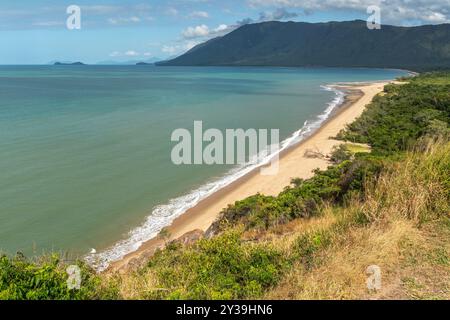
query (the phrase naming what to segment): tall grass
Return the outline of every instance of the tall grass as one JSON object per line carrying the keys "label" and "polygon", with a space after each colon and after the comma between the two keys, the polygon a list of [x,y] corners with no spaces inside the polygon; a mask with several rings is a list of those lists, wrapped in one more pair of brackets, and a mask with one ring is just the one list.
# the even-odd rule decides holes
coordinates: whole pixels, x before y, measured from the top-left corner
{"label": "tall grass", "polygon": [[394,164],[378,179],[377,183],[367,186],[365,201],[363,205],[363,211],[369,220],[376,221],[391,217],[399,216],[421,223],[450,213],[450,143],[443,143],[427,142],[426,145],[421,144],[412,151],[407,153],[404,160]]}
{"label": "tall grass", "polygon": [[[356,198],[350,199],[344,207],[327,207],[325,211],[306,232],[300,229],[288,252],[297,257],[279,284],[267,292],[264,298],[279,299],[363,299],[369,298],[386,299],[450,299],[450,289],[448,281],[450,277],[450,143],[440,142],[421,144],[405,155],[401,161],[388,164],[376,181],[367,182],[363,199]],[[380,266],[383,273],[383,286],[380,292],[369,292],[366,287],[366,267],[374,264]],[[285,238],[274,241],[276,247],[284,247]],[[335,217],[330,224],[330,215]]]}
{"label": "tall grass", "polygon": [[140,270],[119,275],[97,275],[83,263],[79,264],[83,271],[82,291],[67,290],[65,267],[56,256],[32,262],[20,256],[13,258],[0,256],[0,299],[190,299],[305,298],[338,299],[367,297],[365,268],[371,264],[381,265],[390,284],[378,297],[450,297],[448,282],[450,275],[450,146],[449,137],[450,107],[450,85],[447,74],[417,76],[409,85],[386,87],[386,95],[377,97],[364,115],[339,136],[344,139],[370,144],[374,153],[351,156],[341,153],[335,164],[325,171],[317,171],[314,177],[308,180],[297,179],[277,197],[257,195],[236,203],[224,210],[213,229],[214,236],[187,245],[172,243],[157,253]]}

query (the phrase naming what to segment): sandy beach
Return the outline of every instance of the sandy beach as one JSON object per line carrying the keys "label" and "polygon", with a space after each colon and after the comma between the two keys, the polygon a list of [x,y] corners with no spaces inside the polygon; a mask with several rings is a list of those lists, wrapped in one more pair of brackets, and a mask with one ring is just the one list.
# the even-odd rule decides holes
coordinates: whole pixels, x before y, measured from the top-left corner
{"label": "sandy beach", "polygon": [[291,183],[292,178],[301,178],[306,179],[311,177],[315,169],[326,169],[329,163],[326,157],[308,157],[304,153],[313,152],[328,156],[334,147],[342,142],[330,138],[335,136],[344,128],[362,114],[366,107],[378,93],[380,93],[388,82],[374,83],[343,86],[340,88],[347,91],[346,102],[312,135],[300,143],[286,150],[280,155],[278,175],[268,176],[261,175],[259,168],[207,198],[178,218],[167,228],[170,238],[166,239],[155,238],[145,243],[136,251],[129,254],[122,259],[110,265],[108,271],[123,271],[152,255],[156,249],[163,247],[167,241],[178,239],[184,235],[197,230],[206,231],[217,218],[221,211],[230,204],[255,194],[259,193],[267,195],[277,195]]}

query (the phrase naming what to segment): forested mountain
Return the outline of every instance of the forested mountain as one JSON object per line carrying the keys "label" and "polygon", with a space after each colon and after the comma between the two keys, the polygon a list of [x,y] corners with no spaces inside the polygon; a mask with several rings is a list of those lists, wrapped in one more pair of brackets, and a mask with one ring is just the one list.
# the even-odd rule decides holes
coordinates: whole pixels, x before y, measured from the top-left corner
{"label": "forested mountain", "polygon": [[185,66],[314,66],[337,67],[367,67],[400,68],[413,70],[446,69],[450,68],[450,24],[420,26],[416,27],[402,27],[383,25],[380,30],[369,30],[365,21],[356,20],[347,22],[312,23],[296,22],[268,22],[245,25],[224,36],[210,40],[195,47],[179,57],[169,61],[162,62],[158,65]]}

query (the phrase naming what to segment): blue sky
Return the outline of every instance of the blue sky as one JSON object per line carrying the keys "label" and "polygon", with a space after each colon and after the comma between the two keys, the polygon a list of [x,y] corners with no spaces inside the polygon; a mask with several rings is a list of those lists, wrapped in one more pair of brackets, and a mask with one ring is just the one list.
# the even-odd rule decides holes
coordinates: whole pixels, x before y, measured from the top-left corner
{"label": "blue sky", "polygon": [[[374,4],[381,8],[382,23],[401,25],[412,25],[448,23],[450,18],[450,0],[291,0],[103,0],[1,0],[0,5],[0,64],[41,64],[56,60],[65,61],[81,61],[88,63],[112,60],[116,61],[145,60],[151,57],[165,58],[177,55],[210,38],[225,34],[245,23],[275,20],[285,21],[289,20],[310,22],[367,19],[367,7]],[[78,5],[81,9],[81,30],[67,30],[66,23],[68,16],[66,10],[69,5]]]}

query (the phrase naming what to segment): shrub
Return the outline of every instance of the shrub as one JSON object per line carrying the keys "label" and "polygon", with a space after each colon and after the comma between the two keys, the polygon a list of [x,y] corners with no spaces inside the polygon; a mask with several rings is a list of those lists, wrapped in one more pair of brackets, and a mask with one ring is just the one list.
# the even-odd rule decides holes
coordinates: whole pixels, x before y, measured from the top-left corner
{"label": "shrub", "polygon": [[240,237],[240,232],[234,231],[228,231],[219,236],[209,239],[204,239],[191,246],[187,247],[177,244],[172,244],[168,249],[158,252],[150,261],[147,267],[141,271],[153,279],[155,289],[147,294],[145,298],[158,299],[230,299],[257,298],[269,287],[274,285],[278,280],[284,268],[285,260],[281,253],[269,246],[255,245],[243,242]]}
{"label": "shrub", "polygon": [[349,150],[347,146],[344,144],[340,144],[342,145],[336,146],[332,149],[331,160],[334,164],[339,164],[345,161],[351,160],[352,156],[352,154]]}
{"label": "shrub", "polygon": [[427,134],[448,136],[448,123],[450,123],[450,73],[436,73],[423,75],[410,79],[408,84],[386,86],[384,96],[377,96],[360,118],[359,118],[338,135],[339,139],[350,141],[370,144],[374,152],[384,154],[390,154],[400,151],[405,151],[411,148],[419,138]]}
{"label": "shrub", "polygon": [[276,197],[265,196],[258,194],[231,205],[221,213],[220,217],[213,225],[209,233],[218,233],[231,227],[242,224],[246,230],[253,229],[266,230],[274,226],[286,223],[297,218],[307,218],[319,214],[325,202],[339,204],[343,202],[348,194],[362,194],[368,177],[375,179],[383,167],[383,161],[378,157],[367,154],[357,154],[353,161],[345,161],[324,171],[317,170],[313,178],[307,180],[295,179],[292,186],[287,188]]}
{"label": "shrub", "polygon": [[68,275],[65,270],[67,266],[62,263],[57,255],[42,258],[38,261],[32,262],[19,253],[16,257],[10,258],[5,255],[0,256],[0,300],[70,300],[89,299],[112,298],[116,297],[117,293],[113,288],[102,287],[100,278],[91,269],[81,262],[75,263],[81,270],[82,281],[80,290],[75,289],[69,290],[67,283]]}

